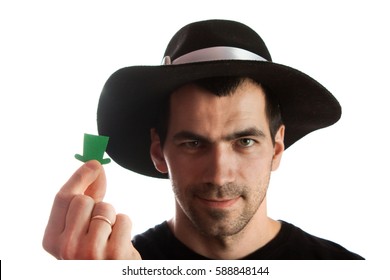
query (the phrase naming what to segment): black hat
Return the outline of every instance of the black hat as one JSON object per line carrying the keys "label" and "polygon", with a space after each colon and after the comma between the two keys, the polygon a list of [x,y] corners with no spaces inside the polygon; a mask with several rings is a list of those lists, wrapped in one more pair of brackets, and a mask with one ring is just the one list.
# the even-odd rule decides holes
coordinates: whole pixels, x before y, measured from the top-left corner
{"label": "black hat", "polygon": [[315,130],[329,126],[338,121],[341,115],[341,108],[338,102],[330,92],[314,79],[303,73],[293,68],[272,62],[271,56],[266,46],[257,33],[247,26],[239,22],[223,20],[209,20],[189,24],[185,26],[176,33],[170,41],[164,54],[163,65],[153,66],[133,66],[120,69],[110,76],[103,88],[99,102],[97,114],[98,131],[100,135],[110,136],[107,152],[114,161],[125,168],[144,175],[161,178],[167,178],[166,174],[159,173],[155,168],[150,156],[150,129],[155,126],[162,102],[177,88],[187,83],[204,78],[224,76],[233,76],[248,77],[259,82],[269,88],[271,93],[275,94],[281,108],[283,121],[286,127],[284,144],[286,149],[302,137]]}

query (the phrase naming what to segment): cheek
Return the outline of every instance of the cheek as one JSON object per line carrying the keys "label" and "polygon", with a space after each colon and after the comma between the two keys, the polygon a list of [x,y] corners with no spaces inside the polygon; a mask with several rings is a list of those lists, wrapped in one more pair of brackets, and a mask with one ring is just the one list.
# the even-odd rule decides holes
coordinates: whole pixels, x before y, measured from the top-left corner
{"label": "cheek", "polygon": [[168,168],[169,177],[173,182],[177,186],[187,185],[199,176],[199,170],[198,165],[194,160],[190,160],[187,158],[181,157],[177,155],[167,155],[165,159],[166,159],[166,163]]}
{"label": "cheek", "polygon": [[261,178],[262,178],[270,172],[272,165],[272,156],[268,155],[258,155],[256,156],[246,157],[242,158],[241,157],[239,161],[237,161],[237,172],[240,176],[248,179],[257,181]]}

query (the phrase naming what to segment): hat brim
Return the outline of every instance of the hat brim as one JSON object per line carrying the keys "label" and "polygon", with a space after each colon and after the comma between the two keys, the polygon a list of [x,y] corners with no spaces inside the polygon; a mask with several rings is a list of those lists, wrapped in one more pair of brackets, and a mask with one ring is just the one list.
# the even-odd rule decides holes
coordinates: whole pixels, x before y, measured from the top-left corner
{"label": "hat brim", "polygon": [[283,121],[286,127],[284,144],[286,149],[298,140],[311,132],[331,125],[338,121],[341,115],[341,108],[338,102],[328,90],[311,77],[293,68],[271,62],[232,60],[224,60],[176,65],[162,66],[133,66],[120,69],[109,78],[103,88],[99,102],[97,114],[97,120],[99,135],[109,136],[110,140],[106,152],[115,162],[125,168],[144,175],[159,178],[167,178],[166,174],[159,173],[155,168],[150,157],[150,129],[155,126],[155,122],[163,100],[177,88],[192,81],[204,78],[222,76],[239,76],[251,78],[267,86],[277,98],[281,107]]}
{"label": "hat brim", "polygon": [[102,165],[107,164],[111,162],[111,160],[112,159],[108,158],[97,159],[93,157],[90,157],[78,154],[75,154],[75,158],[80,161],[85,162],[92,160],[96,160],[99,161]]}

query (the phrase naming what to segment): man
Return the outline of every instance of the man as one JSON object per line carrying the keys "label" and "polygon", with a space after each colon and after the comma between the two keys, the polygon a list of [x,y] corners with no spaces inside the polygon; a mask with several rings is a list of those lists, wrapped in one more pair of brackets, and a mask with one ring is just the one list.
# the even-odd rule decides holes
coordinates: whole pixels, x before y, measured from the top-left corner
{"label": "man", "polygon": [[173,218],[130,240],[131,223],[127,216],[116,213],[113,207],[103,201],[105,190],[105,176],[102,166],[95,161],[88,162],[77,171],[57,194],[43,241],[44,248],[56,257],[66,259],[310,259],[361,259],[361,257],[330,241],[315,237],[284,221],[275,221],[267,216],[266,195],[271,172],[278,168],[284,150],[310,132],[333,124],[341,117],[340,104],[324,87],[308,76],[292,68],[274,63],[262,39],[249,27],[233,21],[211,20],[189,24],[177,32],[168,45],[162,66],[137,66],[120,69],[109,78],[103,89],[97,113],[99,134],[110,137],[107,153],[119,164],[126,168],[144,175],[170,179],[175,196],[176,210]]}

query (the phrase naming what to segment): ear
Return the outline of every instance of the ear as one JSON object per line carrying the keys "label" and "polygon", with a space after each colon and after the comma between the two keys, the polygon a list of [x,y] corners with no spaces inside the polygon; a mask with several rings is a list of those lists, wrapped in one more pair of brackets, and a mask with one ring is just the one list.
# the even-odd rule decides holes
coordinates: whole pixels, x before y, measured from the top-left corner
{"label": "ear", "polygon": [[283,124],[278,130],[275,136],[274,155],[273,154],[272,167],[272,171],[274,171],[279,167],[283,152],[284,152],[284,139],[285,127]]}
{"label": "ear", "polygon": [[151,134],[151,138],[150,155],[156,169],[161,173],[168,173],[168,170],[164,155],[162,149],[159,135],[158,134],[155,129],[156,128],[152,128],[150,132]]}

